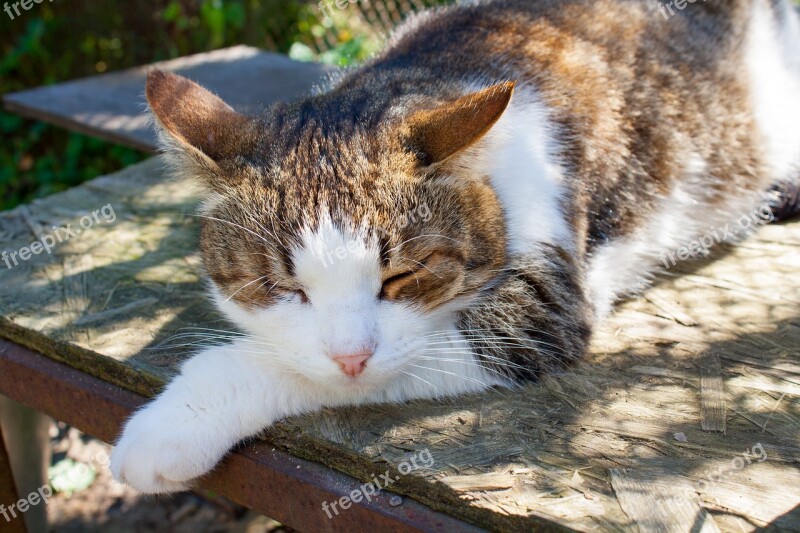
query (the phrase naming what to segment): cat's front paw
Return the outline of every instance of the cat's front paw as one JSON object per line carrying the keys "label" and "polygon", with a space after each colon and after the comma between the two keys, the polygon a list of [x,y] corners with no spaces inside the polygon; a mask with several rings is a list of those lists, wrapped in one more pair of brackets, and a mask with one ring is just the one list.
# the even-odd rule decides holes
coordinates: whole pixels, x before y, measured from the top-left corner
{"label": "cat's front paw", "polygon": [[128,423],[112,454],[111,461],[111,471],[117,481],[127,484],[145,494],[158,494],[184,491],[190,487],[191,481],[209,472],[222,458],[228,449],[228,444],[215,437],[218,433],[210,424],[187,407],[162,406],[156,402],[134,416]]}

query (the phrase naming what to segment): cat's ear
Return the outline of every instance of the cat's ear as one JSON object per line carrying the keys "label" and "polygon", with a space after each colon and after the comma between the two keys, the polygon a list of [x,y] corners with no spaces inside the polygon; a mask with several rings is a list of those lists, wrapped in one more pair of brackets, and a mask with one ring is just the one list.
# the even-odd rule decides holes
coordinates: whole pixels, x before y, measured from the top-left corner
{"label": "cat's ear", "polygon": [[465,96],[435,109],[418,112],[408,120],[410,145],[419,153],[424,166],[432,165],[443,161],[469,147],[486,135],[506,111],[514,93],[515,83],[505,82]]}
{"label": "cat's ear", "polygon": [[217,169],[217,163],[240,152],[246,133],[252,125],[252,119],[237,112],[220,98],[192,81],[178,75],[153,69],[148,75],[146,85],[146,97],[158,126],[162,148],[170,156],[193,168],[184,168],[190,172],[212,172]]}

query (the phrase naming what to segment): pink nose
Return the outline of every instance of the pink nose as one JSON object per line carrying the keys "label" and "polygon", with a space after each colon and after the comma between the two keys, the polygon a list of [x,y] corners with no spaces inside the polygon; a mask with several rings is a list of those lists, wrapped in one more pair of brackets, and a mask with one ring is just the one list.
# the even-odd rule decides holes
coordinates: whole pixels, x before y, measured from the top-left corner
{"label": "pink nose", "polygon": [[365,351],[360,353],[335,355],[331,358],[337,362],[344,373],[349,376],[356,377],[365,371],[367,361],[374,353]]}

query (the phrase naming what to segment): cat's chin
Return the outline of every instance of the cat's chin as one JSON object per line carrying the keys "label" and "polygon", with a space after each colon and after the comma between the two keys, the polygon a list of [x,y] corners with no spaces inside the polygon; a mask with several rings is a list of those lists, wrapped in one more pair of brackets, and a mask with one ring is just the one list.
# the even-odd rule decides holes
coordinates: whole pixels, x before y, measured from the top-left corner
{"label": "cat's chin", "polygon": [[343,375],[329,376],[328,378],[319,382],[321,384],[329,388],[333,388],[337,391],[355,395],[368,395],[376,393],[382,390],[391,382],[391,378],[383,377],[364,375],[353,377]]}
{"label": "cat's chin", "polygon": [[350,402],[354,401],[358,402],[382,396],[402,375],[396,376],[392,373],[378,372],[371,373],[368,371],[361,375],[353,377],[340,373],[324,375],[317,375],[313,377],[305,376],[306,388],[317,389],[324,397]]}

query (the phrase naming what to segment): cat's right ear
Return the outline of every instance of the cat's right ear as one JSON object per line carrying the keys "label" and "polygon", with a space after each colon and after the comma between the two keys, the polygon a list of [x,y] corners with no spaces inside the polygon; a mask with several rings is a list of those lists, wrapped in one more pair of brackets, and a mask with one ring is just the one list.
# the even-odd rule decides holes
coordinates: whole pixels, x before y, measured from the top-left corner
{"label": "cat's right ear", "polygon": [[503,115],[511,102],[515,87],[515,82],[505,82],[462,97],[457,100],[435,109],[422,111],[411,117],[408,124],[410,145],[417,154],[423,166],[428,166],[442,162],[454,155],[465,150],[485,136]]}
{"label": "cat's right ear", "polygon": [[217,96],[187,78],[171,73],[155,70],[148,74],[146,85],[146,95],[149,106],[157,123],[161,147],[180,172],[205,180],[219,176],[219,162],[240,152],[248,130],[253,126],[252,119],[237,112]]}

